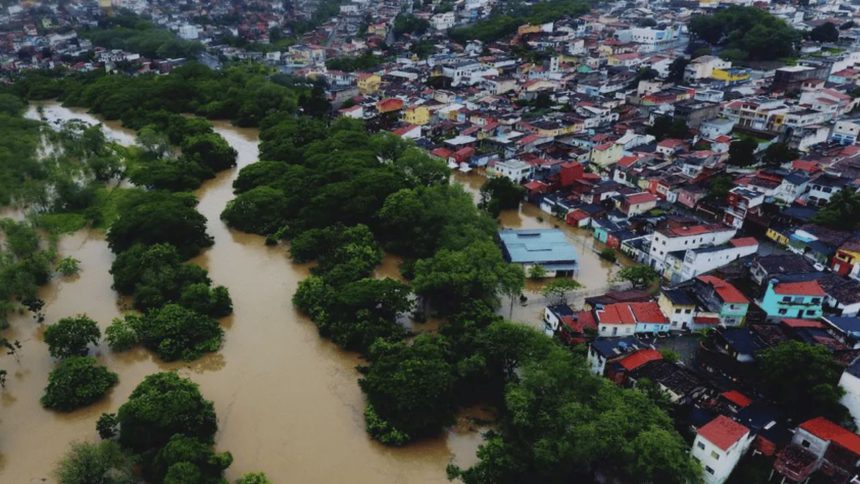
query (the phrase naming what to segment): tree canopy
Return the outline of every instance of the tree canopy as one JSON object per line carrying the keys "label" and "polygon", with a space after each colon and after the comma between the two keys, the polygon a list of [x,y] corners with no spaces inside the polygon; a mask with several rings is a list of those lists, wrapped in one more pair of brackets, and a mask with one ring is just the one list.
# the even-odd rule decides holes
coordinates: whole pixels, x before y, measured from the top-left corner
{"label": "tree canopy", "polygon": [[44,332],[44,340],[48,344],[51,356],[62,359],[74,356],[85,356],[88,352],[88,344],[98,344],[101,334],[96,322],[86,316],[82,316],[64,318],[46,328]]}
{"label": "tree canopy", "polygon": [[691,18],[688,26],[691,32],[701,39],[715,46],[741,53],[743,57],[752,60],[773,60],[793,55],[798,47],[801,37],[800,33],[778,18],[763,10],[753,7],[731,6],[707,15],[698,15]]}
{"label": "tree canopy", "polygon": [[40,401],[45,407],[57,410],[68,411],[91,404],[104,396],[110,388],[118,383],[118,376],[100,364],[92,357],[75,356],[64,359],[49,375],[49,382]]}

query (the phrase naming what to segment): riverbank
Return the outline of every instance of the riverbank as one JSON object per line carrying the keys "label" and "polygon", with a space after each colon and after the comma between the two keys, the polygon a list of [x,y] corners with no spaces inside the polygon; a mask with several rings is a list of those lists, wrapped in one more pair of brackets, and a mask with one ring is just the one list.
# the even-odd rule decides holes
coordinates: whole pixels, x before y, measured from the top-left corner
{"label": "riverbank", "polygon": [[[27,314],[14,318],[8,337],[23,341],[20,364],[11,364],[7,387],[0,397],[0,481],[25,483],[50,479],[50,470],[72,441],[97,439],[94,422],[102,412],[114,412],[145,375],[172,368],[199,384],[204,397],[214,402],[219,421],[216,448],[233,452],[234,462],[226,474],[229,480],[249,471],[264,471],[277,482],[326,483],[344,481],[359,483],[446,483],[445,467],[452,459],[465,467],[473,463],[481,438],[465,417],[443,436],[395,450],[373,442],[364,431],[363,398],[357,383],[358,356],[342,351],[318,335],[315,325],[293,308],[291,298],[299,281],[307,277],[309,266],[290,263],[283,247],[266,247],[263,237],[232,231],[220,221],[220,213],[232,197],[232,183],[241,167],[257,160],[257,130],[236,128],[225,122],[215,122],[215,129],[239,152],[238,167],[219,174],[195,192],[215,245],[193,261],[208,269],[213,280],[230,288],[235,313],[221,322],[227,334],[222,349],[190,363],[163,364],[143,349],[115,355],[101,344],[96,351],[97,358],[120,376],[120,382],[108,397],[94,405],[66,415],[45,411],[38,402],[53,363],[41,338],[42,329]],[[104,328],[122,312],[108,271],[113,257],[101,232],[80,231],[60,239],[60,254],[80,259],[82,272],[75,279],[55,279],[42,288],[47,324],[66,316],[86,313]],[[48,102],[43,111],[47,120],[81,118],[82,114]],[[123,143],[113,125],[104,126],[110,138]],[[27,116],[39,117],[33,106]]]}

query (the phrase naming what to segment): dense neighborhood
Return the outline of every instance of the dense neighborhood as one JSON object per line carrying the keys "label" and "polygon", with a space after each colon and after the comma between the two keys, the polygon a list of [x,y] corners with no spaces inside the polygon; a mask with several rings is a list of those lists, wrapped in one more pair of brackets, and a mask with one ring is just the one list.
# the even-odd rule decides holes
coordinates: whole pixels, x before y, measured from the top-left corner
{"label": "dense neighborhood", "polygon": [[446,164],[455,176],[506,180],[519,202],[535,207],[555,228],[499,228],[496,238],[506,262],[522,266],[527,277],[547,286],[558,280],[591,280],[570,234],[593,238],[600,257],[618,268],[617,288],[586,294],[571,285],[542,302],[541,321],[525,321],[586,356],[588,370],[621,386],[652,390],[688,442],[690,455],[701,465],[704,482],[857,482],[860,477],[860,264],[860,25],[860,7],[850,2],[686,1],[572,3],[558,0],[510,8],[497,0],[422,1],[310,0],[268,2],[104,0],[10,5],[0,10],[0,74],[9,80],[37,69],[158,75],[195,61],[214,69],[240,62],[258,62],[283,76],[312,81],[324,94],[333,116],[360,121],[370,131],[399,137]]}

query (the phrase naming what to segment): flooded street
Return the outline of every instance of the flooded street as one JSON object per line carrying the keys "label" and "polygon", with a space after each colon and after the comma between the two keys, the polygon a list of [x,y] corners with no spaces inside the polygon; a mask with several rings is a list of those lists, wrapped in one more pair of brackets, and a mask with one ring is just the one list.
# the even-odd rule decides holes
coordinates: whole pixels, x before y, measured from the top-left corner
{"label": "flooded street", "polygon": [[[571,244],[575,247],[578,256],[579,272],[575,278],[583,287],[567,300],[572,307],[580,305],[585,297],[604,293],[610,289],[612,279],[622,266],[632,264],[630,260],[617,251],[618,261],[614,264],[599,257],[599,252],[606,246],[594,238],[590,231],[568,225],[550,214],[543,212],[532,203],[523,203],[518,210],[503,211],[499,218],[500,228],[526,229],[543,228],[557,228],[563,231]],[[553,279],[542,281],[527,280],[524,294],[530,299],[525,307],[516,302],[510,319],[525,323],[537,328],[543,328],[542,317],[546,300],[540,292],[543,284]],[[451,180],[458,183],[478,201],[479,191],[485,180],[484,176],[473,171],[467,174],[455,171]],[[509,318],[510,301],[504,298],[499,313]]]}
{"label": "flooded street", "polygon": [[[22,341],[20,363],[3,354],[1,366],[9,371],[7,390],[0,392],[0,482],[21,483],[51,481],[50,471],[72,441],[97,439],[94,422],[102,412],[115,412],[145,375],[170,368],[198,383],[204,396],[214,402],[219,421],[216,447],[233,452],[234,462],[226,474],[231,480],[248,471],[264,471],[277,483],[446,483],[445,466],[453,459],[464,466],[474,462],[480,436],[464,418],[445,436],[394,450],[375,443],[365,433],[362,413],[364,405],[355,367],[361,360],[319,337],[315,326],[293,308],[290,299],[299,281],[307,276],[308,266],[291,264],[283,247],[266,247],[262,237],[231,231],[219,219],[220,213],[232,196],[232,183],[239,171],[235,169],[220,174],[197,191],[200,202],[198,209],[208,220],[208,230],[215,238],[215,246],[193,261],[209,268],[211,279],[230,288],[236,312],[222,321],[226,333],[223,349],[190,363],[163,364],[143,349],[113,355],[103,344],[96,356],[120,377],[119,385],[100,403],[66,414],[45,411],[38,403],[53,363],[41,338],[41,327],[26,313],[15,318],[5,336]],[[81,260],[82,274],[72,279],[56,279],[42,289],[47,324],[75,314],[86,314],[98,321],[103,329],[122,312],[108,271],[113,258],[102,233],[82,231],[60,239],[60,254]],[[215,123],[216,128],[239,153],[239,167],[257,161],[257,131],[234,128],[227,123]],[[85,118],[82,114],[49,102],[44,109],[46,119]],[[105,125],[110,138],[125,143],[127,133]],[[395,276],[396,259],[389,259],[379,273]]]}

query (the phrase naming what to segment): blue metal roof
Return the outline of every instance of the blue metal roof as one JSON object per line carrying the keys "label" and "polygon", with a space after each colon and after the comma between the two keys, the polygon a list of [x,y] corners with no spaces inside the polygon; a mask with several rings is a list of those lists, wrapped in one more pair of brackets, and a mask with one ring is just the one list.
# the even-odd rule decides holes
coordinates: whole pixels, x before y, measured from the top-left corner
{"label": "blue metal roof", "polygon": [[499,236],[502,242],[506,257],[511,262],[528,264],[537,263],[555,264],[566,267],[577,262],[577,252],[561,230],[555,229],[532,229],[522,230],[506,229],[499,232]]}

